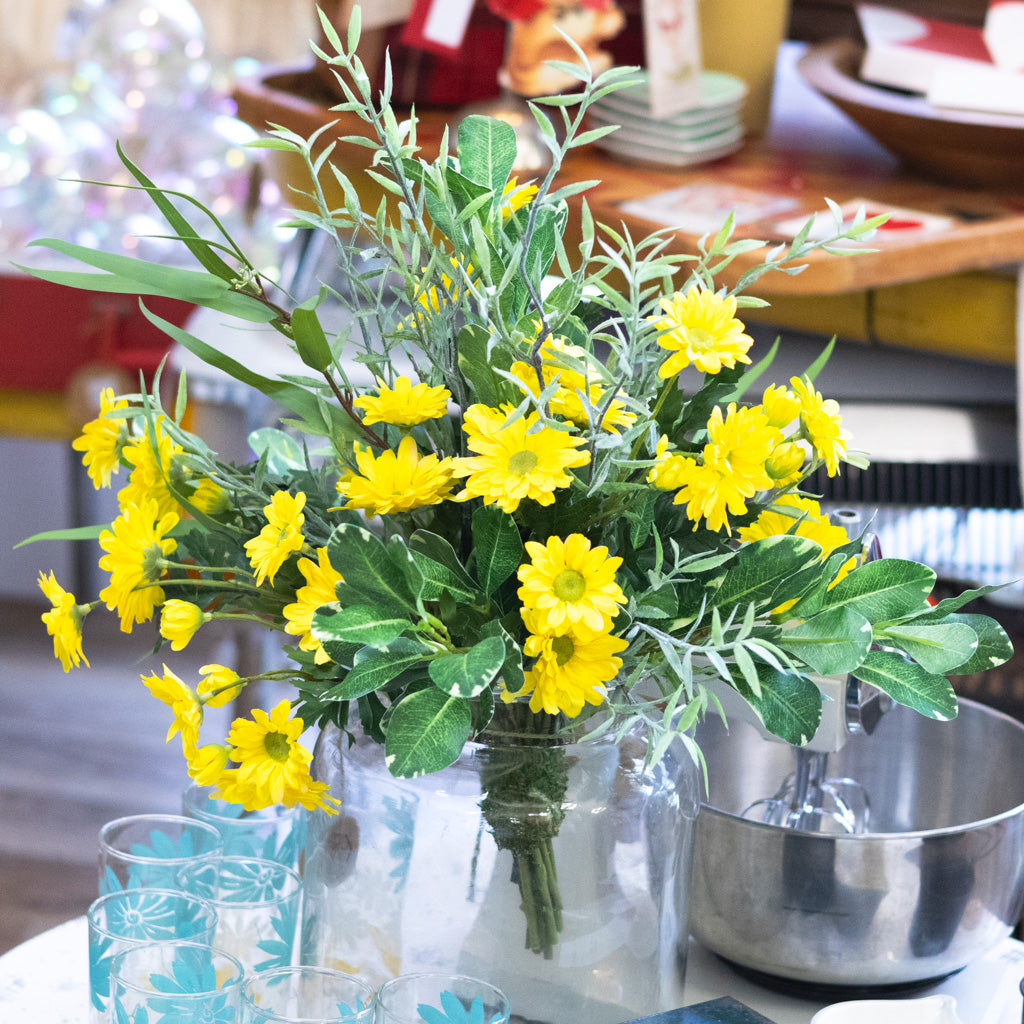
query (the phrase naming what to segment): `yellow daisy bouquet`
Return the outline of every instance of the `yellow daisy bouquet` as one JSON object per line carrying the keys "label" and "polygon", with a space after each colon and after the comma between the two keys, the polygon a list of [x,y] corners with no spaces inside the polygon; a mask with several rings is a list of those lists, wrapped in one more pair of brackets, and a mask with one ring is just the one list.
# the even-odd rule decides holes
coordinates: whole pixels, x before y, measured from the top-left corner
{"label": "yellow daisy bouquet", "polygon": [[[614,68],[595,78],[583,62],[578,93],[531,103],[554,162],[543,180],[521,184],[512,176],[517,140],[509,124],[477,114],[465,118],[434,160],[418,152],[416,118],[400,121],[385,94],[377,96],[357,56],[358,16],[345,40],[323,22],[347,99],[335,109],[361,117],[366,132],[337,143],[368,148],[381,202],[365,210],[353,180],[333,166],[345,203],[332,207],[318,183],[333,150],[276,127],[262,143],[305,160],[313,184],[295,224],[329,237],[344,291],[325,281],[313,294],[291,295],[266,279],[196,201],[162,190],[124,158],[198,266],[179,270],[49,240],[39,242],[94,269],[35,273],[74,287],[176,297],[273,331],[296,356],[296,374],[271,379],[149,312],[177,343],[272,400],[282,411],[281,429],[261,430],[250,464],[228,464],[184,426],[186,383],[165,409],[158,388],[102,397],[101,413],[75,443],[97,488],[123,477],[117,519],[94,530],[110,580],[94,601],[81,602],[47,574],[40,582],[53,607],[42,616],[65,668],[84,663],[83,623],[99,604],[117,613],[124,631],[154,620],[162,643],[180,651],[212,619],[245,620],[281,634],[291,665],[243,679],[227,666],[207,665],[198,680],[182,680],[169,668],[144,682],[171,710],[191,777],[250,809],[275,802],[331,809],[298,738],[306,726],[352,720],[382,744],[391,773],[405,778],[451,765],[469,739],[496,727],[542,735],[647,725],[652,759],[678,738],[696,752],[688,732],[725,686],[736,691],[774,735],[803,744],[818,728],[822,700],[815,676],[850,673],[933,719],[955,717],[957,701],[947,676],[999,665],[1012,651],[995,621],[960,610],[979,590],[931,604],[935,573],[915,561],[864,558],[864,540],[833,524],[801,483],[822,464],[831,475],[853,460],[838,406],[814,387],[823,357],[802,376],[764,386],[771,353],[756,363],[739,312],[762,302],[743,293],[765,272],[792,267],[813,248],[864,236],[873,222],[840,225],[826,242],[809,242],[806,230],[729,288],[715,283],[715,270],[762,243],[733,239],[729,222],[693,256],[670,251],[668,231],[636,241],[620,228],[595,224],[583,199],[572,245],[565,242],[570,200],[594,183],[563,183],[562,158],[606,131],[584,129],[589,104],[630,81],[630,69]],[[202,737],[203,709],[228,701],[255,678],[288,679],[295,699],[236,721],[227,737]],[[539,753],[535,772],[556,802],[564,770]],[[322,314],[333,303],[348,309],[344,329],[331,328]],[[551,838],[517,839],[526,858]],[[487,798],[497,820],[500,789]]]}

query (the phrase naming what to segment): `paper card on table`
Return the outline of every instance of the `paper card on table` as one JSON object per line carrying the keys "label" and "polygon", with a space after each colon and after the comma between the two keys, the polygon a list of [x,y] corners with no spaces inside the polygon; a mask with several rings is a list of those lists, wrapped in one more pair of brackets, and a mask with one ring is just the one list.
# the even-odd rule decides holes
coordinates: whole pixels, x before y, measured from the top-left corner
{"label": "paper card on table", "polygon": [[699,183],[621,203],[622,212],[695,234],[702,234],[718,230],[727,216],[733,212],[736,225],[781,215],[799,205],[793,197],[729,184]]}
{"label": "paper card on table", "polygon": [[1024,0],[993,0],[989,5],[983,30],[983,36],[994,61],[1000,69],[1011,72],[1024,73]]}
{"label": "paper card on table", "polygon": [[403,44],[448,57],[457,55],[461,48],[475,0],[414,0],[411,13],[403,29],[401,40]]}
{"label": "paper card on table", "polygon": [[701,59],[697,5],[696,0],[643,0],[645,62],[649,75],[649,99],[652,116],[660,119],[701,105]]}
{"label": "paper card on table", "polygon": [[[887,213],[890,218],[871,235],[860,240],[873,246],[910,235],[934,234],[949,230],[957,224],[955,218],[892,205],[863,198],[855,198],[844,203],[839,207],[844,226],[850,226],[858,215],[862,221]],[[813,214],[813,224],[807,238],[820,241],[836,234],[835,218],[830,210],[824,210]],[[795,237],[810,217],[804,214],[778,222],[774,225],[774,232],[781,237]],[[858,244],[856,241],[844,244]]]}
{"label": "paper card on table", "polygon": [[625,1024],[774,1024],[771,1020],[732,997],[722,997],[659,1014],[630,1021]]}

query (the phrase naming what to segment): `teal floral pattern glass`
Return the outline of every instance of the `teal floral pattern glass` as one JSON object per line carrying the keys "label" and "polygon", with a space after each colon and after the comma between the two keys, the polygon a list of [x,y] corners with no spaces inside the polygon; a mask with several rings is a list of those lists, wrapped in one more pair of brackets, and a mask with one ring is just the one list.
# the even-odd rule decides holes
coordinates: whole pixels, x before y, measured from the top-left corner
{"label": "teal floral pattern glass", "polygon": [[250,976],[243,985],[241,1024],[359,1024],[374,1024],[374,993],[370,986],[351,975],[337,970],[307,966],[299,966],[258,972]]}
{"label": "teal floral pattern glass", "polygon": [[160,940],[187,939],[208,943],[213,941],[216,925],[216,912],[210,903],[197,897],[175,891],[150,888],[142,890],[123,890],[107,894],[94,901],[87,913],[89,972],[90,984],[90,1021],[95,1024],[106,1023],[110,984],[110,964],[115,955],[134,946]]}
{"label": "teal floral pattern glass", "polygon": [[182,799],[183,815],[213,826],[220,832],[223,842],[223,855],[244,856],[276,861],[298,870],[305,841],[306,811],[299,806],[288,808],[278,805],[254,811],[247,811],[240,805],[211,797],[211,789],[193,784],[184,791]]}
{"label": "teal floral pattern glass", "polygon": [[222,852],[223,842],[220,832],[212,825],[180,815],[158,814],[143,814],[116,819],[104,825],[99,832],[99,893],[153,887],[169,889],[177,888],[177,874],[184,865]]}
{"label": "teal floral pattern glass", "polygon": [[398,976],[381,986],[377,994],[377,1024],[508,1024],[511,1010],[509,1000],[501,990],[481,979],[465,976],[440,973],[419,973]]}
{"label": "teal floral pattern glass", "polygon": [[210,902],[217,910],[218,922],[215,943],[239,958],[248,971],[262,971],[291,965],[294,959],[301,895],[301,880],[298,873],[285,865],[264,859],[234,856],[220,856],[190,864],[182,868],[178,876],[179,887]]}
{"label": "teal floral pattern glass", "polygon": [[237,1024],[244,971],[240,961],[223,951],[204,943],[182,942],[157,942],[134,947],[114,957],[111,966],[111,1024]]}

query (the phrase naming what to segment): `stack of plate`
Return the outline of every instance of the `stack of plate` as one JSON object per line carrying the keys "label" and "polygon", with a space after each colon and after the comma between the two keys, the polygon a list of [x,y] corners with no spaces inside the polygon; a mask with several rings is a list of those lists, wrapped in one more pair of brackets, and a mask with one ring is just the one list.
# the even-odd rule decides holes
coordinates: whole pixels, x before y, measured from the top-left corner
{"label": "stack of plate", "polygon": [[701,77],[701,101],[699,106],[662,118],[652,117],[647,76],[639,83],[600,98],[590,107],[589,114],[593,127],[618,124],[618,129],[594,143],[614,156],[630,161],[679,167],[710,161],[734,152],[742,145],[743,133],[739,112],[748,87],[740,78],[723,72],[703,71]]}

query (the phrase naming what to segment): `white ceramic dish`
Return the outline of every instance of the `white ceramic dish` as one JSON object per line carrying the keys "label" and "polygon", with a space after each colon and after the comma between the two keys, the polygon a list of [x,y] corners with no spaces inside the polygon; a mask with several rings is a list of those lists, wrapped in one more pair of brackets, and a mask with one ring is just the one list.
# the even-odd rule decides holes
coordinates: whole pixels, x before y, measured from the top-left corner
{"label": "white ceramic dish", "polygon": [[950,995],[932,995],[920,998],[884,1000],[853,1000],[830,1005],[817,1012],[811,1019],[811,1024],[963,1024],[956,1011],[956,1000]]}

